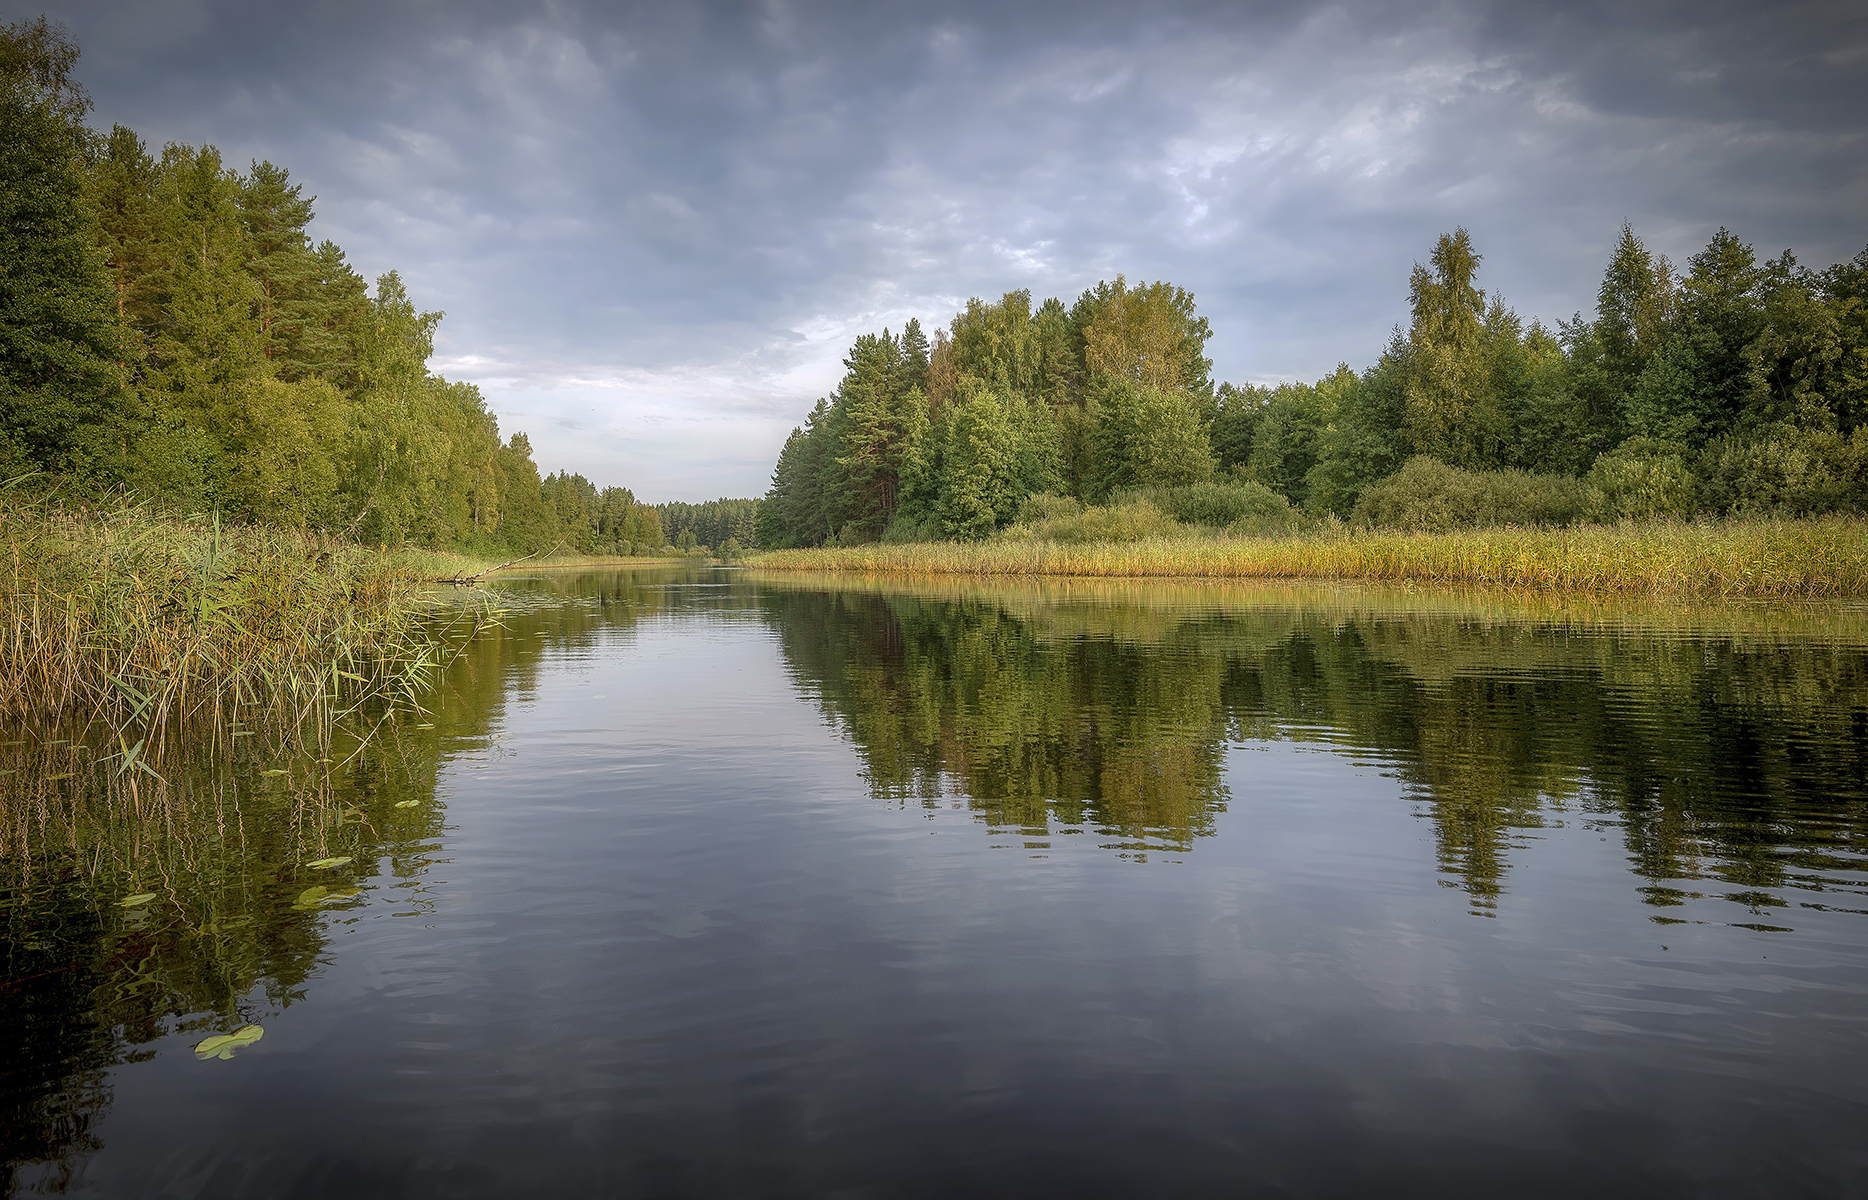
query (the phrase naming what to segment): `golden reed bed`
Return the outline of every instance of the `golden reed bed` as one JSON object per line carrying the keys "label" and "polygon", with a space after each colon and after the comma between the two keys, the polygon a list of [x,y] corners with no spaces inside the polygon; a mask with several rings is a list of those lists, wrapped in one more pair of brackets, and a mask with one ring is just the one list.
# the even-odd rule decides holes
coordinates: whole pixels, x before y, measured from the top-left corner
{"label": "golden reed bed", "polygon": [[1141,577],[1376,580],[1691,597],[1766,597],[1824,599],[1868,596],[1868,521],[1854,516],[1817,519],[1674,523],[1541,529],[1503,528],[1456,533],[1332,532],[1277,538],[1152,538],[1133,542],[1076,544],[1042,541],[1000,541],[863,546],[767,552],[749,561],[751,566],[778,571],[825,570],[913,575]]}

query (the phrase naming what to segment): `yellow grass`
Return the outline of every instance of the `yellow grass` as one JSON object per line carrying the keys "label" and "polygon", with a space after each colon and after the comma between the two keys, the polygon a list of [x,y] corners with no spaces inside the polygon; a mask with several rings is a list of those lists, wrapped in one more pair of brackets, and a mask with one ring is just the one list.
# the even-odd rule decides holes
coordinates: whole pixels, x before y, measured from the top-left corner
{"label": "yellow grass", "polygon": [[771,571],[833,571],[898,575],[1045,576],[1375,580],[1682,597],[1838,598],[1868,596],[1868,522],[1855,516],[1816,519],[1678,523],[1538,529],[1504,528],[1445,534],[1334,531],[1281,538],[1151,539],[1122,543],[1069,544],[1033,541],[881,545],[767,552],[748,564]]}

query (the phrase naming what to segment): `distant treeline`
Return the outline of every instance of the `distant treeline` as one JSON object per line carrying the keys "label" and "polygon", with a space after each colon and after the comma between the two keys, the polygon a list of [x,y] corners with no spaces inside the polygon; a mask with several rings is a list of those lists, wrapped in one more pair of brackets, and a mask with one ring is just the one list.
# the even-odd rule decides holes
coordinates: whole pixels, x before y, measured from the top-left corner
{"label": "distant treeline", "polygon": [[280,166],[256,161],[245,175],[228,168],[213,146],[166,145],[157,155],[121,124],[103,135],[85,126],[91,102],[70,74],[79,52],[64,31],[41,18],[0,27],[0,467],[0,478],[43,471],[84,492],[136,492],[169,506],[396,545],[408,542],[470,550],[538,549],[558,541],[584,551],[663,547],[658,515],[622,487],[599,491],[579,476],[540,477],[523,432],[504,438],[476,387],[445,380],[426,369],[441,313],[420,311],[393,270],[369,288],[334,243],[308,239],[313,202]]}
{"label": "distant treeline", "polygon": [[1101,283],[1070,305],[1017,290],[990,304],[974,298],[929,345],[918,323],[857,338],[841,382],[784,444],[760,520],[761,544],[774,547],[978,537],[1056,506],[1025,501],[1051,492],[1086,503],[1215,482],[1258,494],[1272,490],[1307,515],[1413,528],[1695,514],[1809,514],[1868,506],[1868,252],[1816,273],[1785,253],[1764,263],[1725,228],[1679,273],[1624,226],[1604,275],[1594,319],[1530,323],[1473,283],[1481,260],[1465,229],[1441,237],[1410,283],[1411,318],[1374,365],[1358,373],[1345,364],[1314,384],[1214,386],[1204,349],[1210,332],[1188,292],[1170,284]]}
{"label": "distant treeline", "polygon": [[757,546],[757,519],[760,501],[756,499],[736,499],[722,498],[698,504],[679,502],[662,503],[654,506],[670,544],[679,549],[709,548],[717,553],[731,553]]}

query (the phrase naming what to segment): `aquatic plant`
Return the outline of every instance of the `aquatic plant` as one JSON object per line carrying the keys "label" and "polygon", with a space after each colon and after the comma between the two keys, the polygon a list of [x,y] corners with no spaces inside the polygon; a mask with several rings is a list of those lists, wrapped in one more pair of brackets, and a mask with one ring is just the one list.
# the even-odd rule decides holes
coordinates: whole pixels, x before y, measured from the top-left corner
{"label": "aquatic plant", "polygon": [[141,751],[131,735],[202,717],[220,731],[263,710],[307,716],[345,698],[369,694],[418,695],[439,662],[446,613],[427,586],[434,564],[423,558],[386,553],[299,530],[223,523],[215,516],[169,517],[129,502],[111,507],[68,506],[49,496],[23,496],[15,486],[0,516],[0,720],[31,718],[44,723],[99,720],[125,737],[118,751],[127,768]]}

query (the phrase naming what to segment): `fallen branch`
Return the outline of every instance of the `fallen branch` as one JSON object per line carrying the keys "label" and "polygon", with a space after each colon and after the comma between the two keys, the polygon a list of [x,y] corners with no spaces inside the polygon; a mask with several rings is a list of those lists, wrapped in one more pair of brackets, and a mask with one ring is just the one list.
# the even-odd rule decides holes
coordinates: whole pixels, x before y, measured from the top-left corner
{"label": "fallen branch", "polygon": [[474,574],[440,579],[435,582],[463,586],[469,584],[485,575],[536,557],[543,553],[548,555],[557,551],[564,544],[561,538],[549,551],[538,551],[483,570]]}

